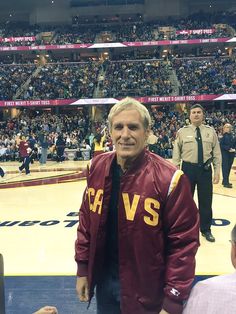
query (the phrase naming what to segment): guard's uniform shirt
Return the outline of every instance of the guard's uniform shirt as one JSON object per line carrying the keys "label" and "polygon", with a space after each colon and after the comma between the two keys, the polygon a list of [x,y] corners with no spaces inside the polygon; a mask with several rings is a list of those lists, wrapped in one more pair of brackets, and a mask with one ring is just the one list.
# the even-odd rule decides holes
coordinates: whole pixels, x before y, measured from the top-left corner
{"label": "guard's uniform shirt", "polygon": [[[198,162],[198,146],[196,138],[196,126],[192,125],[185,126],[178,131],[174,146],[173,153],[173,158],[172,160],[175,165],[178,166],[180,165],[181,161],[197,164]],[[213,158],[213,162],[214,170],[215,174],[219,174],[221,165],[221,152],[218,139],[215,131],[211,126],[201,124],[199,127],[200,129],[202,139],[203,151],[203,157],[204,163],[211,158]]]}

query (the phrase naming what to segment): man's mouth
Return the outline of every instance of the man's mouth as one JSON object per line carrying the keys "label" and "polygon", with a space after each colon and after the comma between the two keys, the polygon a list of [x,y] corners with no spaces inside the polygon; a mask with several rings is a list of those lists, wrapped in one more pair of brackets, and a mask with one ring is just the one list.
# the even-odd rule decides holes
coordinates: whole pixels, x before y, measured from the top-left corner
{"label": "man's mouth", "polygon": [[127,147],[131,147],[135,145],[131,143],[119,143],[120,146],[126,148]]}

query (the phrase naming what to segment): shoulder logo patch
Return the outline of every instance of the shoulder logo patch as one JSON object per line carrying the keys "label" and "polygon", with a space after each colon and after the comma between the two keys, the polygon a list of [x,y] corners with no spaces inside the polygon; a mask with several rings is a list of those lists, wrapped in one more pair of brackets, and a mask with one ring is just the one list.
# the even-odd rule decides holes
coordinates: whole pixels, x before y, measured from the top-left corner
{"label": "shoulder logo patch", "polygon": [[170,290],[170,293],[174,295],[175,296],[179,296],[180,294],[180,293],[177,289],[173,288]]}

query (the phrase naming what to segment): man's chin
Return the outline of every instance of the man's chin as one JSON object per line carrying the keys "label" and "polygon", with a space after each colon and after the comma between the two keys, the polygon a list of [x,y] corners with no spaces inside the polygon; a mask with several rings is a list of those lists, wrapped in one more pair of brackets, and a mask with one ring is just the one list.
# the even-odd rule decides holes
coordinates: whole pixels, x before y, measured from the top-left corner
{"label": "man's chin", "polygon": [[117,156],[122,159],[131,159],[135,158],[136,155],[132,152],[128,151],[123,151],[121,152],[117,152]]}
{"label": "man's chin", "polygon": [[133,154],[130,154],[129,152],[126,152],[118,154],[119,157],[123,159],[128,158],[133,158]]}

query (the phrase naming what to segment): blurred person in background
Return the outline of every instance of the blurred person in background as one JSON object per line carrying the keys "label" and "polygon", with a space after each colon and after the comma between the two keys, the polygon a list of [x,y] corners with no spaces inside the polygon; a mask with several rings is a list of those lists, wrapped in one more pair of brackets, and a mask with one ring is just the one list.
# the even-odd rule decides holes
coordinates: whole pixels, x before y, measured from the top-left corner
{"label": "blurred person in background", "polygon": [[65,146],[65,142],[62,135],[60,135],[62,134],[58,135],[58,137],[56,141],[56,148],[57,158],[57,162],[61,162],[64,161],[64,154]]}
{"label": "blurred person in background", "polygon": [[30,154],[31,150],[27,141],[26,142],[26,137],[22,135],[20,139],[19,148],[19,155],[21,159],[22,163],[20,167],[19,166],[19,171],[22,172],[25,168],[25,174],[28,175],[30,174],[30,168],[29,170],[30,160]]}
{"label": "blurred person in background", "polygon": [[229,181],[229,177],[231,169],[232,166],[234,161],[236,148],[236,138],[233,136],[232,131],[232,125],[228,123],[226,123],[223,127],[223,135],[221,139],[220,140],[220,145],[222,157],[222,170],[223,178],[222,185],[226,188],[232,188],[232,184]]}
{"label": "blurred person in background", "polygon": [[94,157],[103,153],[104,153],[104,142],[106,137],[105,130],[107,128],[105,128],[100,132],[102,133],[97,133],[94,138],[93,143],[94,144],[93,151],[93,155]]}
{"label": "blurred person in background", "polygon": [[[184,309],[183,314],[231,314],[236,313],[236,272],[235,273],[217,276],[204,280],[198,282],[193,288],[191,292],[190,296]],[[236,271],[236,224],[231,233],[231,262]]]}
{"label": "blurred person in background", "polygon": [[47,161],[48,151],[49,144],[49,140],[46,132],[44,131],[45,132],[41,132],[39,136],[39,145],[41,149],[41,155],[39,160],[40,164],[40,165],[45,166]]}
{"label": "blurred person in background", "polygon": [[91,158],[91,148],[89,144],[89,139],[85,139],[82,143],[80,149],[83,160],[90,160]]}

